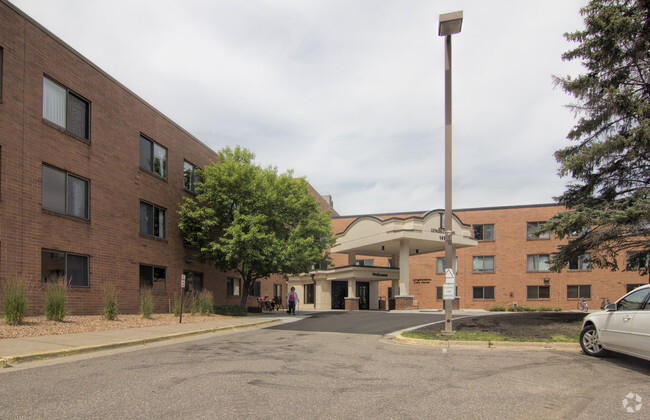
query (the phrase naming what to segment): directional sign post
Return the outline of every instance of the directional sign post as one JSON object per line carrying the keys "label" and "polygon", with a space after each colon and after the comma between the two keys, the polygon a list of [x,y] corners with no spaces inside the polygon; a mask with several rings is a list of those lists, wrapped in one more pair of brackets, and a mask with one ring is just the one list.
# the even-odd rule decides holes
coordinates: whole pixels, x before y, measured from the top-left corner
{"label": "directional sign post", "polygon": [[186,275],[184,274],[182,275],[181,276],[181,293],[180,312],[179,323],[182,323],[183,303],[185,283],[186,281]]}
{"label": "directional sign post", "polygon": [[453,271],[453,269],[446,269],[445,272],[445,283],[448,283],[455,284],[455,275]]}
{"label": "directional sign post", "polygon": [[456,288],[455,283],[447,283],[443,284],[443,300],[454,300],[455,298],[455,290]]}

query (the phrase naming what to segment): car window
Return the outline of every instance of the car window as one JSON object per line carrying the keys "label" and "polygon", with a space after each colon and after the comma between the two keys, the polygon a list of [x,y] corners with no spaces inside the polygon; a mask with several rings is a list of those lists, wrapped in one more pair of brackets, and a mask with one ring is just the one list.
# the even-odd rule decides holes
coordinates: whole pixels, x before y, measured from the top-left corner
{"label": "car window", "polygon": [[617,310],[639,310],[644,301],[650,290],[646,289],[642,289],[631,293],[626,296],[620,300],[617,304]]}

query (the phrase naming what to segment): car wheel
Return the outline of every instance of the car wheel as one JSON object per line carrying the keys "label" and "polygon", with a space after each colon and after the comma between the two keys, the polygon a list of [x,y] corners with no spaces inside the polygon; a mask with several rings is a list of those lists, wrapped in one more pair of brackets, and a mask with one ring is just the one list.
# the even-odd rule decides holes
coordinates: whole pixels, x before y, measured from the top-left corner
{"label": "car wheel", "polygon": [[580,343],[581,347],[585,354],[592,356],[601,357],[606,356],[609,352],[603,348],[599,341],[598,332],[595,326],[591,324],[589,324],[581,331],[580,336]]}

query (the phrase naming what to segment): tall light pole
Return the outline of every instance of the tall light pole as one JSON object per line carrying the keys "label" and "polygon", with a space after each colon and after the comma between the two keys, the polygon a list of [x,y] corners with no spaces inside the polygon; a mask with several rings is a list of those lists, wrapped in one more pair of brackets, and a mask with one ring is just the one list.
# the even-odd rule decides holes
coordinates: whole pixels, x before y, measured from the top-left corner
{"label": "tall light pole", "polygon": [[[446,274],[446,283],[444,287],[453,288],[455,297],[455,251],[452,244],[452,132],[452,80],[451,39],[453,34],[460,33],[463,19],[463,10],[439,15],[439,36],[445,36],[445,211],[444,215],[445,223],[445,249],[444,266]],[[453,298],[449,299],[448,294],[444,297],[445,317],[445,333],[453,334],[452,321],[452,310]]]}

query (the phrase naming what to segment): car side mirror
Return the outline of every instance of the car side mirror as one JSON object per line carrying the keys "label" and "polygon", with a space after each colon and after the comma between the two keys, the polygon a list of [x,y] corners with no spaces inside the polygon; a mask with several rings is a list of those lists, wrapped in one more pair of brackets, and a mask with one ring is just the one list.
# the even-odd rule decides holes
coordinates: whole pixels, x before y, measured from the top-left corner
{"label": "car side mirror", "polygon": [[611,304],[607,304],[604,309],[609,312],[617,310],[616,303],[609,303]]}

